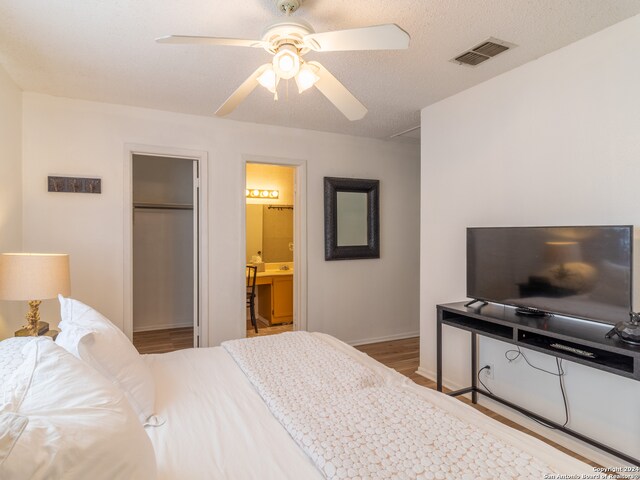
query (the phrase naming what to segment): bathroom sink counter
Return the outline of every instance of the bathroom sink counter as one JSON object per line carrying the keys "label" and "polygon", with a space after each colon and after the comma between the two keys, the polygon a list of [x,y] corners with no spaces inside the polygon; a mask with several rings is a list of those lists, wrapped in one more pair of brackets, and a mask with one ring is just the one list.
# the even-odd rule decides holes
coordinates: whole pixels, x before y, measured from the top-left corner
{"label": "bathroom sink counter", "polygon": [[[276,324],[289,323],[293,321],[293,279],[294,271],[292,262],[283,263],[265,264],[265,271],[256,273],[256,284],[258,292],[258,314],[266,320],[272,325]],[[288,266],[289,270],[279,270],[282,265]]]}
{"label": "bathroom sink counter", "polygon": [[293,275],[294,273],[293,269],[289,269],[291,270],[267,270],[263,272],[258,272],[256,276],[258,278],[273,276],[280,276]]}

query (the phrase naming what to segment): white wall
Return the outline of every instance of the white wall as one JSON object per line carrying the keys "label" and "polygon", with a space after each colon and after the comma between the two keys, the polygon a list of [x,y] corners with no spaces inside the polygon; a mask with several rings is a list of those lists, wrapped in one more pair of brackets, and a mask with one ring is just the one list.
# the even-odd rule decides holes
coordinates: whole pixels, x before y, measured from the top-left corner
{"label": "white wall", "polygon": [[150,210],[136,209],[134,214],[133,241],[133,332],[194,326],[193,268],[193,212],[188,210]]}
{"label": "white wall", "polygon": [[[465,299],[465,227],[470,226],[605,224],[640,224],[639,192],[640,170],[640,74],[637,47],[640,42],[640,15],[422,110],[421,291],[421,370],[432,375],[435,370],[436,304]],[[571,413],[571,426],[640,459],[640,409],[637,404],[640,397],[640,383],[570,363],[566,379]],[[495,380],[489,386],[505,397],[519,401],[558,421],[563,415],[557,378],[535,372],[520,361],[509,366],[504,358],[505,344],[493,341],[482,341],[480,362],[496,362]],[[445,327],[445,380],[452,385],[469,385],[468,336]],[[552,369],[556,365],[549,356],[531,354],[532,361]],[[635,291],[636,305],[640,299]],[[547,436],[554,435],[542,428]]]}
{"label": "white wall", "polygon": [[[22,251],[22,171],[21,167],[22,153],[22,92],[0,65],[0,252]],[[0,301],[0,339],[13,335],[14,331],[22,325],[27,308],[26,303]]]}
{"label": "white wall", "polygon": [[[381,337],[400,336],[418,332],[419,228],[419,150],[417,146],[363,138],[276,127],[45,96],[28,93],[24,95],[24,246],[37,249],[46,248],[69,252],[71,256],[72,292],[74,296],[94,306],[122,327],[123,313],[123,217],[125,144],[141,144],[207,151],[209,156],[209,303],[209,343],[214,345],[225,339],[241,337],[245,334],[245,306],[243,300],[245,254],[243,214],[245,195],[243,158],[264,157],[305,160],[307,164],[308,217],[308,329],[329,333],[350,342]],[[381,259],[325,262],[323,251],[323,179],[324,175],[381,179]],[[50,194],[45,191],[43,179],[51,172],[100,176],[103,180],[103,195]]]}

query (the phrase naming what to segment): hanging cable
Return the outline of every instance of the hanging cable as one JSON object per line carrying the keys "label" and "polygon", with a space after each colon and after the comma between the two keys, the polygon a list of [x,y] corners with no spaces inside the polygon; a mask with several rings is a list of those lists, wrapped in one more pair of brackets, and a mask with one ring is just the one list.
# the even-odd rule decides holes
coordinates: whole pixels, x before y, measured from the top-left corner
{"label": "hanging cable", "polygon": [[566,392],[564,384],[564,379],[565,373],[563,369],[562,362],[563,360],[557,357],[556,358],[556,362],[558,370],[558,376],[564,404],[565,414],[565,423],[561,426],[566,427],[569,422],[568,405]]}
{"label": "hanging cable", "polygon": [[488,369],[490,370],[490,367],[487,365],[483,367],[477,372],[477,378],[482,387],[491,394],[493,394],[493,393],[484,383],[481,379],[480,375],[483,370]]}
{"label": "hanging cable", "polygon": [[[536,366],[531,363],[523,351],[522,351],[518,345],[516,350],[512,349],[506,351],[504,355],[507,360],[510,363],[516,360],[521,356],[531,368],[535,369],[547,374],[558,377],[564,406],[565,420],[562,426],[563,428],[567,426],[569,422],[568,402],[564,382],[564,377],[566,373],[563,366],[563,359],[556,357],[557,373]],[[555,429],[558,428],[546,423],[528,415],[527,416],[541,425],[551,429]]]}

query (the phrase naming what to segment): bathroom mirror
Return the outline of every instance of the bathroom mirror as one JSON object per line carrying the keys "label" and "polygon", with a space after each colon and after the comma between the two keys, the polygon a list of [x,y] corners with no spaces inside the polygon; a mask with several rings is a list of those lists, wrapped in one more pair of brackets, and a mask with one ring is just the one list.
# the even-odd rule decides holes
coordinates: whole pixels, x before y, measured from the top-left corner
{"label": "bathroom mirror", "polygon": [[260,254],[264,263],[293,262],[293,207],[285,205],[246,204],[246,251],[247,263],[251,262],[253,256]]}
{"label": "bathroom mirror", "polygon": [[325,260],[363,259],[370,258],[379,258],[379,181],[375,180],[344,178],[324,177],[325,224]]}

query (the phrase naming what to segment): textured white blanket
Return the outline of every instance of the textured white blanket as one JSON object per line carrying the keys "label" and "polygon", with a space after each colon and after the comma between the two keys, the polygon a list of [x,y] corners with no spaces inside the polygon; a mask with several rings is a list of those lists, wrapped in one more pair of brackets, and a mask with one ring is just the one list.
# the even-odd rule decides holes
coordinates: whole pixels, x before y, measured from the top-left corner
{"label": "textured white blanket", "polygon": [[325,342],[306,332],[296,332],[244,340],[233,340],[222,344],[252,383],[274,415],[327,478],[356,479],[538,479],[555,472],[550,467],[523,451],[435,406],[420,395],[387,382],[372,370]]}

